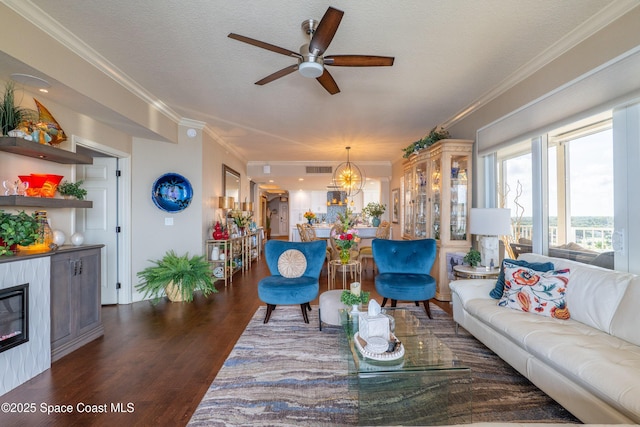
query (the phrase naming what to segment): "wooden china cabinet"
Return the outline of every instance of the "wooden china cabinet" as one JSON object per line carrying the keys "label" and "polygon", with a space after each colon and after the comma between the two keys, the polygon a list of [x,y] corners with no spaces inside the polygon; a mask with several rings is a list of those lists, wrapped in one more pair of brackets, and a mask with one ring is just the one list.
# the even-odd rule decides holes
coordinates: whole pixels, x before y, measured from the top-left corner
{"label": "wooden china cabinet", "polygon": [[468,252],[471,242],[467,222],[471,205],[472,149],[474,141],[455,139],[444,139],[410,156],[404,164],[405,190],[403,239],[415,239],[434,238],[437,242],[437,255],[431,274],[437,281],[436,299],[443,301],[450,301],[449,274],[452,266],[449,267],[447,254]]}

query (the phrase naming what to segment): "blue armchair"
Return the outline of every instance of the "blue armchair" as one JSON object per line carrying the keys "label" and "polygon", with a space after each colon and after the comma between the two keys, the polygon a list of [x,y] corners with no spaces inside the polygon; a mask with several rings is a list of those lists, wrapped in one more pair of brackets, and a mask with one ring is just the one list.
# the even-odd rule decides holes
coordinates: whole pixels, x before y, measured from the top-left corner
{"label": "blue armchair", "polygon": [[260,280],[258,284],[258,297],[268,305],[264,323],[268,322],[273,311],[278,304],[283,305],[300,304],[305,323],[309,323],[307,312],[311,310],[310,302],[317,297],[319,290],[319,277],[326,255],[326,242],[322,240],[310,242],[294,242],[271,240],[265,244],[265,257],[271,275]]}
{"label": "blue armchair", "polygon": [[391,298],[391,306],[395,307],[398,300],[405,301],[413,301],[417,304],[422,301],[427,314],[430,319],[431,315],[428,301],[436,295],[436,283],[434,278],[429,274],[434,263],[436,255],[436,241],[432,239],[408,240],[396,240],[374,239],[372,243],[372,249],[373,257],[378,269],[379,274],[375,277],[375,289],[383,298],[382,307],[386,304],[387,300]]}

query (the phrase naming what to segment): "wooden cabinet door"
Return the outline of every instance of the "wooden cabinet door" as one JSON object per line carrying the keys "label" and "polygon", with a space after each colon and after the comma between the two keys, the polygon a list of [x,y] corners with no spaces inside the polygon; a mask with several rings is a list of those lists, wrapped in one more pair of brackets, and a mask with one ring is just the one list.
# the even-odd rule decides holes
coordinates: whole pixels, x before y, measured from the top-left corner
{"label": "wooden cabinet door", "polygon": [[80,250],[55,254],[51,256],[51,339],[52,361],[56,360],[78,348],[90,341],[104,334],[101,322],[101,266],[100,262],[101,256],[100,248],[90,248]]}
{"label": "wooden cabinet door", "polygon": [[95,249],[76,253],[77,257],[74,261],[74,269],[72,277],[76,291],[77,299],[76,313],[77,313],[76,323],[78,335],[94,328],[101,323],[101,312],[100,259],[100,249]]}
{"label": "wooden cabinet door", "polygon": [[52,347],[57,347],[68,341],[74,336],[75,332],[74,310],[75,304],[74,300],[73,283],[69,280],[71,276],[70,270],[71,258],[69,254],[55,255],[51,257],[51,284],[50,288],[51,294],[51,337]]}

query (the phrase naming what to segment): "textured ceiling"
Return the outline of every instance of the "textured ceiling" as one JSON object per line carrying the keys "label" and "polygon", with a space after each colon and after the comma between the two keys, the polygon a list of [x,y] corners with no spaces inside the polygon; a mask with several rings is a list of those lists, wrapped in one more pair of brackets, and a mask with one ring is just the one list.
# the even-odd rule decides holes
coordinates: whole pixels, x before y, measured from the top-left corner
{"label": "textured ceiling", "polygon": [[[201,0],[178,1],[156,0],[30,0],[34,4],[110,62],[119,77],[133,81],[184,118],[203,121],[241,157],[250,162],[307,161],[344,161],[346,145],[351,146],[352,160],[393,161],[402,156],[402,148],[425,135],[433,126],[449,121],[467,107],[521,74],[537,62],[550,61],[549,53],[556,45],[579,32],[588,36],[591,17],[603,15],[620,0],[365,0],[307,1],[293,0],[263,1]],[[269,74],[295,63],[295,59],[227,38],[230,31],[295,51],[308,39],[299,27],[304,19],[321,18],[329,5],[344,11],[344,17],[326,54],[362,54],[395,56],[393,67],[328,67],[342,92],[330,96],[318,82],[294,73],[263,86],[253,84]]]}

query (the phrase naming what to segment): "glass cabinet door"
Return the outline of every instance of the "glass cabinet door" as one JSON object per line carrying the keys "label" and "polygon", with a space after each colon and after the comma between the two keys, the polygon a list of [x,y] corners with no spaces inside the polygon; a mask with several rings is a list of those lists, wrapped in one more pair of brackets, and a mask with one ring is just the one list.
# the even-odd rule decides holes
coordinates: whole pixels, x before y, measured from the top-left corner
{"label": "glass cabinet door", "polygon": [[469,206],[467,206],[468,196],[468,188],[467,169],[469,160],[469,156],[452,155],[450,169],[451,189],[450,240],[467,240],[467,214]]}
{"label": "glass cabinet door", "polygon": [[415,180],[415,194],[414,217],[414,238],[426,238],[428,234],[428,215],[427,168],[427,162],[423,162],[416,165]]}
{"label": "glass cabinet door", "polygon": [[441,203],[442,193],[441,160],[439,157],[431,160],[431,175],[431,192],[432,194],[430,202],[431,216],[431,227],[432,237],[437,240],[440,240],[441,224]]}
{"label": "glass cabinet door", "polygon": [[414,201],[413,197],[414,185],[413,169],[411,167],[405,170],[404,181],[405,185],[404,190],[404,224],[403,233],[406,238],[412,238],[413,222],[413,211]]}

